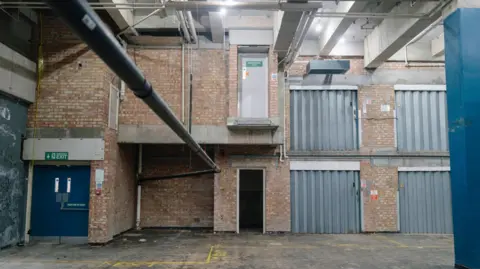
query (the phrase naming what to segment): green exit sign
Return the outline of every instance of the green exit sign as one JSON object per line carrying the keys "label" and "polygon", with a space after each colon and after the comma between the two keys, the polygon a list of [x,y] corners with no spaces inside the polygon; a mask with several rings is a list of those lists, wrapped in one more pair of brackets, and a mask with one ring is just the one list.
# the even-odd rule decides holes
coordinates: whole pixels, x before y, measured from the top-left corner
{"label": "green exit sign", "polygon": [[45,160],[68,160],[68,152],[45,152]]}
{"label": "green exit sign", "polygon": [[263,62],[261,61],[246,61],[246,67],[261,67],[263,66]]}

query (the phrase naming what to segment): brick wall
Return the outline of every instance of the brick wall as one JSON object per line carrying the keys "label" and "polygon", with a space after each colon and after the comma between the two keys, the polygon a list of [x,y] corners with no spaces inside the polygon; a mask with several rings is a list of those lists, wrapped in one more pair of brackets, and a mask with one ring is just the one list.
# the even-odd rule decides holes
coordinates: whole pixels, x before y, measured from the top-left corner
{"label": "brick wall", "polygon": [[358,92],[358,108],[361,112],[361,138],[360,151],[367,152],[373,153],[379,151],[395,151],[394,112],[395,106],[394,93],[394,89],[392,85],[371,85],[369,86],[361,86]]}
{"label": "brick wall", "polygon": [[[44,71],[35,105],[30,106],[28,127],[57,128],[83,128],[96,127],[104,128],[105,152],[104,161],[91,161],[89,228],[88,238],[90,243],[105,243],[112,239],[114,235],[133,227],[135,204],[135,197],[134,156],[130,147],[119,147],[116,138],[116,131],[108,127],[108,112],[110,83],[117,84],[118,80],[109,70],[106,65],[59,20],[52,17],[44,17],[44,47]],[[95,195],[95,169],[104,169],[104,183],[101,195]]]}
{"label": "brick wall", "polygon": [[398,179],[398,172],[397,167],[383,167],[375,166],[368,161],[362,161],[361,164],[360,176],[362,180],[365,180],[370,187],[370,190],[378,190],[378,200],[372,200],[368,192],[364,196],[364,228],[366,232],[383,231],[397,231],[397,201]]}
{"label": "brick wall", "polygon": [[[103,90],[107,67],[88,47],[72,34],[68,27],[58,20],[51,17],[44,17],[44,70],[37,102],[37,127],[104,127],[104,120],[108,112],[107,109],[108,92]],[[29,107],[29,127],[33,127],[34,106]]]}
{"label": "brick wall", "polygon": [[[186,49],[185,54],[185,87],[185,121],[188,121],[189,95],[189,58],[192,57],[193,83],[193,94],[192,123],[196,125],[222,125],[226,124],[227,109],[226,62],[227,55],[221,50],[192,50],[191,57]],[[182,55],[180,49],[143,50],[130,48],[129,53],[150,82],[155,90],[167,103],[177,117],[182,120]],[[165,124],[140,99],[136,98],[132,92],[128,90],[124,101],[120,104],[119,124],[148,124],[152,125]]]}
{"label": "brick wall", "polygon": [[[221,148],[216,155],[216,159],[217,163],[222,169],[221,173],[215,175],[215,189],[214,231],[236,231],[237,219],[237,172],[239,168],[246,169],[252,168],[265,169],[266,188],[265,192],[266,202],[265,206],[266,218],[266,231],[270,232],[281,231],[290,231],[290,167],[288,161],[279,162],[278,157],[273,157],[275,150],[274,148],[264,147],[239,147],[232,146]],[[264,156],[272,156],[272,157],[262,157]]]}
{"label": "brick wall", "polygon": [[[213,174],[207,174],[205,175],[164,180],[149,181],[142,183],[141,216],[140,227],[213,227]],[[195,154],[191,154],[188,147],[179,145],[170,145],[168,146],[144,146],[143,165],[143,175],[146,177],[169,175],[202,170],[206,170],[205,165]]]}

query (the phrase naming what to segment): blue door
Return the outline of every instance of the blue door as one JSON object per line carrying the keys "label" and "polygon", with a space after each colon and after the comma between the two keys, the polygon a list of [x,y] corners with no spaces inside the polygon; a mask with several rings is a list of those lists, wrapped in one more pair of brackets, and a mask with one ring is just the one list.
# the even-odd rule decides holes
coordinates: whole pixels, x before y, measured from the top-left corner
{"label": "blue door", "polygon": [[30,236],[88,236],[89,195],[90,177],[90,166],[35,166],[32,191],[32,202],[31,225]]}

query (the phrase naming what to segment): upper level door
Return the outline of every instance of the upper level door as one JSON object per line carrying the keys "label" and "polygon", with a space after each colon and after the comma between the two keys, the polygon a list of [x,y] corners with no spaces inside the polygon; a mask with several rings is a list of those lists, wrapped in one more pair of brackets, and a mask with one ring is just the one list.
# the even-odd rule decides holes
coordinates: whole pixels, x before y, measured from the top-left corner
{"label": "upper level door", "polygon": [[239,103],[240,117],[245,118],[268,118],[268,59],[267,54],[240,54],[239,81],[240,88],[239,95]]}

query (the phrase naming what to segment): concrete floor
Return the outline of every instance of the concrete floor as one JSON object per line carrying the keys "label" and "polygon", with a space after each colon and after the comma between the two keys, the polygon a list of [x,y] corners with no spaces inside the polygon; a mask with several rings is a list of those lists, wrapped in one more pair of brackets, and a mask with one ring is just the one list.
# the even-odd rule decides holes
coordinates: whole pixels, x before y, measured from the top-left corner
{"label": "concrete floor", "polygon": [[115,239],[111,244],[103,247],[94,247],[86,245],[57,245],[37,243],[21,248],[11,248],[0,251],[0,269],[41,268],[179,268],[185,269],[192,268],[256,268],[287,268],[302,269],[315,268],[342,269],[409,268],[442,269],[453,268],[452,236],[440,235],[361,234],[353,235],[298,235],[294,234],[280,235],[263,235],[258,233],[230,234],[217,234],[187,231],[144,230],[140,232],[135,231],[124,234]]}

